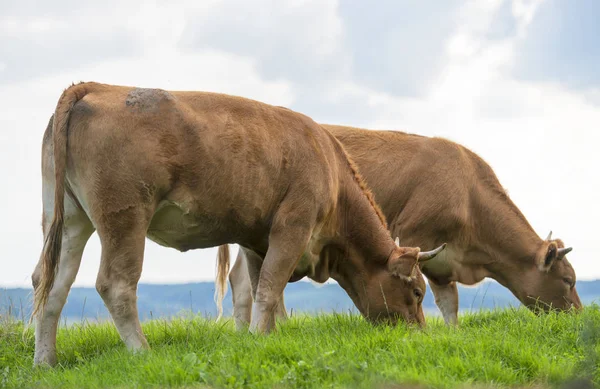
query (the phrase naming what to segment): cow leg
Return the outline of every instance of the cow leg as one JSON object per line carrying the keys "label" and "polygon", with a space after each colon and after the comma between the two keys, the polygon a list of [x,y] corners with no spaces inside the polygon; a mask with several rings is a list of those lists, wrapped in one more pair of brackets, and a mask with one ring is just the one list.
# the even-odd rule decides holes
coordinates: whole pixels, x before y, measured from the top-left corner
{"label": "cow leg", "polygon": [[288,318],[287,312],[284,301],[284,293],[282,292],[279,299],[275,309],[275,317],[280,321],[286,321]]}
{"label": "cow leg", "polygon": [[290,220],[284,216],[281,221],[275,220],[269,236],[269,246],[260,271],[253,309],[250,327],[250,333],[267,333],[273,330],[275,325],[275,311],[285,288],[297,264],[305,250],[313,230],[305,220],[310,220],[310,212],[297,212],[307,218],[303,221]]}
{"label": "cow leg", "polygon": [[236,260],[229,274],[229,280],[231,285],[233,305],[233,314],[237,330],[242,330],[246,329],[250,322],[251,318],[251,313],[253,298],[253,291],[250,276],[248,272],[248,267],[246,259],[242,251],[243,247],[240,247]]}
{"label": "cow leg", "polygon": [[127,348],[134,351],[149,348],[147,341],[142,331],[137,310],[137,286],[141,275],[145,243],[145,236],[149,221],[148,213],[135,208],[129,208],[108,219],[106,224],[98,227],[98,232],[102,246],[102,253],[100,267],[96,283],[96,288],[108,309],[118,331]]}
{"label": "cow leg", "polygon": [[[81,260],[86,243],[93,232],[94,228],[87,215],[74,204],[71,199],[67,196],[64,201],[65,206],[63,234],[61,252],[56,276],[46,304],[41,311],[36,314],[35,321],[35,342],[34,365],[46,364],[53,366],[57,363],[56,350],[56,337],[58,324],[61,312],[66,302],[67,296],[79,270]],[[44,183],[43,192],[51,194],[44,197],[44,232],[48,232],[50,223],[52,221],[54,204],[53,197],[53,187],[49,193],[48,188]],[[37,265],[32,275],[32,283],[35,290],[39,285],[42,272],[41,260]]]}
{"label": "cow leg", "polygon": [[456,326],[458,323],[458,294],[456,282],[451,282],[444,285],[439,285],[429,280],[429,284],[434,295],[435,301],[443,316],[446,324]]}
{"label": "cow leg", "polygon": [[[231,284],[234,309],[234,315],[237,329],[240,330],[247,328],[251,320],[252,314],[252,305],[258,285],[263,258],[251,250],[240,247],[236,261],[230,273],[230,280]],[[282,293],[275,309],[275,317],[283,321],[287,319],[287,315],[284,303],[284,298]]]}

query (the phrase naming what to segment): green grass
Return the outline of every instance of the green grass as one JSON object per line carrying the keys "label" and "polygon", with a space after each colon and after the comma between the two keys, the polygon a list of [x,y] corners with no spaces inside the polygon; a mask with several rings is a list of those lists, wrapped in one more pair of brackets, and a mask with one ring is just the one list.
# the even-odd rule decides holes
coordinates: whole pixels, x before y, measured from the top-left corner
{"label": "green grass", "polygon": [[112,324],[89,324],[60,328],[58,336],[58,356],[60,365],[54,369],[34,369],[32,365],[34,346],[33,332],[29,329],[23,337],[23,323],[4,319],[0,329],[0,387],[51,387],[74,388],[137,387],[189,387],[270,388],[274,387],[317,388],[358,388],[389,387],[394,384],[421,384],[425,387],[519,387],[535,385],[553,388],[574,377],[588,377],[600,384],[599,358],[600,354],[600,306],[590,306],[581,315],[549,314],[537,317],[523,309],[462,315],[459,329],[447,328],[440,319],[428,318],[428,328],[422,331],[404,327],[373,327],[360,317],[342,314],[294,318],[278,327],[277,332],[265,337],[236,332],[231,321],[216,323],[197,317],[163,321],[157,320],[144,323],[144,331],[152,347],[151,351],[135,355],[127,352]]}

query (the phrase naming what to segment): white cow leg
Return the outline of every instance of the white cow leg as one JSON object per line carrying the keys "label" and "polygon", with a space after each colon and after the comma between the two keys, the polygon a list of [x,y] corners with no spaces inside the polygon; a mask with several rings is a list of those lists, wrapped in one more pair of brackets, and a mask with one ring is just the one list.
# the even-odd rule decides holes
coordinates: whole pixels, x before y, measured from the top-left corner
{"label": "white cow leg", "polygon": [[456,282],[451,282],[445,285],[438,285],[431,281],[430,280],[429,284],[434,295],[436,304],[440,310],[444,318],[445,324],[456,326],[458,323],[458,294]]}
{"label": "white cow leg", "polygon": [[240,247],[236,260],[229,274],[229,280],[231,285],[233,305],[233,314],[237,331],[246,329],[250,323],[253,299],[252,286],[250,276],[248,273],[248,268],[242,247]]}
{"label": "white cow leg", "polygon": [[[116,217],[118,222],[108,226],[98,226],[98,232],[102,245],[102,254],[99,272],[96,283],[96,287],[110,313],[110,314],[121,337],[128,349],[133,351],[150,348],[141,328],[137,307],[137,286],[141,275],[145,243],[145,236],[148,218],[138,214],[133,210],[120,212]],[[129,227],[126,230],[122,228],[118,229],[113,227],[125,225]]]}
{"label": "white cow leg", "polygon": [[[35,342],[34,365],[46,364],[52,366],[57,363],[56,348],[56,339],[58,324],[61,312],[66,302],[67,297],[79,269],[83,252],[86,244],[94,229],[86,214],[75,207],[69,200],[65,198],[65,222],[63,232],[62,245],[59,263],[53,286],[49,294],[47,302],[40,312],[35,315]],[[32,275],[32,282],[35,289],[39,285],[42,271],[42,265],[39,261]],[[44,219],[44,230],[48,231],[52,216],[49,212]]]}

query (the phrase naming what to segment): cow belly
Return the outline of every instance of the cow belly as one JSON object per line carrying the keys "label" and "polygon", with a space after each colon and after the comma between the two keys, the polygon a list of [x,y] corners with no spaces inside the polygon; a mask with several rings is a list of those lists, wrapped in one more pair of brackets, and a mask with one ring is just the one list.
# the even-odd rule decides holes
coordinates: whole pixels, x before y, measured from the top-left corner
{"label": "cow belly", "polygon": [[160,204],[154,215],[147,232],[147,237],[162,246],[174,248],[180,251],[186,251],[193,249],[213,247],[228,242],[227,230],[218,228],[219,224],[209,217],[199,217],[192,214],[183,206],[173,202],[166,201]]}
{"label": "cow belly", "polygon": [[445,284],[453,280],[454,276],[454,269],[453,262],[451,259],[451,249],[449,246],[445,251],[439,254],[434,258],[428,261],[422,265],[421,269],[424,275],[429,279],[441,284]]}
{"label": "cow belly", "polygon": [[304,253],[295,268],[291,278],[289,282],[295,282],[305,277],[305,276],[309,276],[313,274],[315,265],[312,260],[311,256],[305,253]]}
{"label": "cow belly", "polygon": [[320,247],[316,239],[308,243],[309,248],[303,255],[296,266],[296,267],[289,282],[294,282],[306,277],[310,278],[310,279],[319,283],[323,283],[329,279],[329,274],[328,263],[322,262],[320,255],[311,253],[311,250],[315,244]]}
{"label": "cow belly", "polygon": [[467,285],[474,285],[482,281],[488,274],[483,265],[465,263],[464,257],[464,253],[460,252],[454,251],[452,247],[448,246],[445,251],[439,254],[434,258],[424,263],[421,268],[424,275],[429,279],[441,285],[451,282],[458,282]]}

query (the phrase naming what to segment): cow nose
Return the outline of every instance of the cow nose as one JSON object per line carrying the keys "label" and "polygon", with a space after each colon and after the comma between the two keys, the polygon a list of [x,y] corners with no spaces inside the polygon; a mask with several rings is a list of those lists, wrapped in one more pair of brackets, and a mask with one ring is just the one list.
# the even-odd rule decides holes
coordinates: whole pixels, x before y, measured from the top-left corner
{"label": "cow nose", "polygon": [[404,319],[408,327],[412,328],[421,329],[425,328],[426,325],[425,320],[422,319],[413,315],[410,315]]}
{"label": "cow nose", "polygon": [[579,302],[575,302],[571,304],[571,308],[570,311],[574,313],[581,313],[583,310],[583,305]]}
{"label": "cow nose", "polygon": [[583,310],[583,306],[576,292],[569,298],[565,297],[564,298],[567,303],[567,307],[568,308],[564,309],[570,312],[578,313],[582,311]]}

